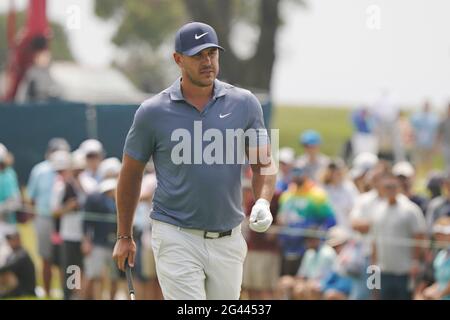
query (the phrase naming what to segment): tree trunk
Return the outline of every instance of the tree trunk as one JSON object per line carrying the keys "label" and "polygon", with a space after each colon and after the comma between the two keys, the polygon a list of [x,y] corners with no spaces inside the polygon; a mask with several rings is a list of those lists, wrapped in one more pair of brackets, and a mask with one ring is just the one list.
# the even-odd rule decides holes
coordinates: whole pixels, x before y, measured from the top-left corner
{"label": "tree trunk", "polygon": [[188,12],[193,20],[204,22],[213,26],[217,33],[219,40],[227,50],[221,57],[221,65],[220,78],[230,83],[252,89],[256,89],[270,91],[271,80],[275,58],[276,32],[279,25],[279,4],[280,0],[260,0],[260,6],[259,23],[260,35],[254,56],[246,60],[239,59],[231,49],[229,38],[231,27],[232,9],[233,1],[229,0],[184,0]]}

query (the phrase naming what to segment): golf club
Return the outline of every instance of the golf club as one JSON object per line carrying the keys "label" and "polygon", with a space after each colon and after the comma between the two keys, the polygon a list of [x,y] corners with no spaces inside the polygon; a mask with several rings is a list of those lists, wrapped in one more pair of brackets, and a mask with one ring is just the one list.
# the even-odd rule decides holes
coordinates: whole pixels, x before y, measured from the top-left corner
{"label": "golf club", "polygon": [[128,257],[125,261],[125,270],[128,286],[129,293],[131,301],[132,300],[136,300],[135,297],[135,293],[132,276],[131,268],[128,263]]}

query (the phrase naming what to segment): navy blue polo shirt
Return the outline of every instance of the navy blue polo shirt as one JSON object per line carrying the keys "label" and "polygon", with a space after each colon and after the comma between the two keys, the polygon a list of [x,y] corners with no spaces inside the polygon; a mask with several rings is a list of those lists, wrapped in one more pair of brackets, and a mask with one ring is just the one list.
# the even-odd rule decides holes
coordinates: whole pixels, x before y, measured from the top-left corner
{"label": "navy blue polo shirt", "polygon": [[[181,227],[220,232],[234,228],[241,223],[245,216],[242,209],[241,188],[241,177],[242,159],[239,147],[246,143],[251,147],[268,144],[269,139],[264,125],[261,105],[255,96],[249,91],[215,80],[213,96],[201,113],[185,100],[181,91],[181,79],[178,79],[172,86],[144,102],[135,113],[134,121],[126,138],[124,153],[137,160],[146,163],[152,157],[154,162],[157,180],[157,186],[154,197],[151,218]],[[257,141],[238,134],[226,139],[234,132],[257,132]]]}

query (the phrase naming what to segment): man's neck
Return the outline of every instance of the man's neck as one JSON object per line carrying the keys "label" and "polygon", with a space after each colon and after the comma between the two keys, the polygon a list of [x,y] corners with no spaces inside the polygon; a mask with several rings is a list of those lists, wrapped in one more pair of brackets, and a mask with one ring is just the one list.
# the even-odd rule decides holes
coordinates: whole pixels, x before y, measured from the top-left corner
{"label": "man's neck", "polygon": [[185,99],[200,111],[202,111],[213,95],[214,85],[206,87],[201,87],[194,84],[188,80],[181,79],[181,90],[183,95]]}

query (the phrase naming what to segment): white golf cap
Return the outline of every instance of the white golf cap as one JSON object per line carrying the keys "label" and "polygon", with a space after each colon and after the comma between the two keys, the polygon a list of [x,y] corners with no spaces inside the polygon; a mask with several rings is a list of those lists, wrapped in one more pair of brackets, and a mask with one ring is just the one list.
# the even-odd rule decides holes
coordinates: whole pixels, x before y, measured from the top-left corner
{"label": "white golf cap", "polygon": [[88,139],[81,143],[79,149],[83,151],[86,155],[91,154],[103,154],[103,146],[101,142],[95,139]]}
{"label": "white golf cap", "polygon": [[113,157],[103,160],[100,164],[98,170],[98,176],[101,180],[118,177],[119,174],[121,169],[121,161],[117,158]]}
{"label": "white golf cap", "polygon": [[72,169],[75,170],[82,170],[86,168],[86,156],[84,152],[82,150],[78,149],[73,152],[72,153]]}
{"label": "white golf cap", "polygon": [[2,144],[0,142],[0,162],[5,162],[8,156],[8,151],[6,147]]}
{"label": "white golf cap", "polygon": [[70,153],[69,152],[60,150],[61,151],[56,151],[51,154],[50,157],[50,162],[52,166],[52,167],[55,171],[68,170],[72,168],[72,158]]}
{"label": "white golf cap", "polygon": [[17,227],[15,225],[9,224],[3,224],[1,232],[2,232],[6,239],[7,238],[12,237],[16,235],[19,235],[19,231]]}
{"label": "white golf cap", "polygon": [[294,162],[295,158],[295,152],[293,148],[288,147],[284,147],[279,150],[279,162],[282,162],[286,164],[291,164]]}
{"label": "white golf cap", "polygon": [[352,169],[350,171],[350,175],[353,179],[357,178],[361,176],[368,171],[374,168],[378,162],[378,158],[375,154],[367,152],[364,152],[359,154],[354,158],[353,163]]}
{"label": "white golf cap", "polygon": [[110,178],[112,179],[107,179],[101,182],[99,185],[98,189],[100,193],[104,193],[113,190],[115,190],[117,186],[117,179],[116,179]]}
{"label": "white golf cap", "polygon": [[411,163],[410,163],[406,161],[402,161],[395,164],[392,169],[392,173],[396,176],[403,176],[409,178],[414,176],[415,174],[415,170]]}
{"label": "white golf cap", "polygon": [[329,229],[327,233],[327,244],[332,247],[337,246],[343,244],[351,238],[351,234],[344,228],[340,226],[334,226]]}

